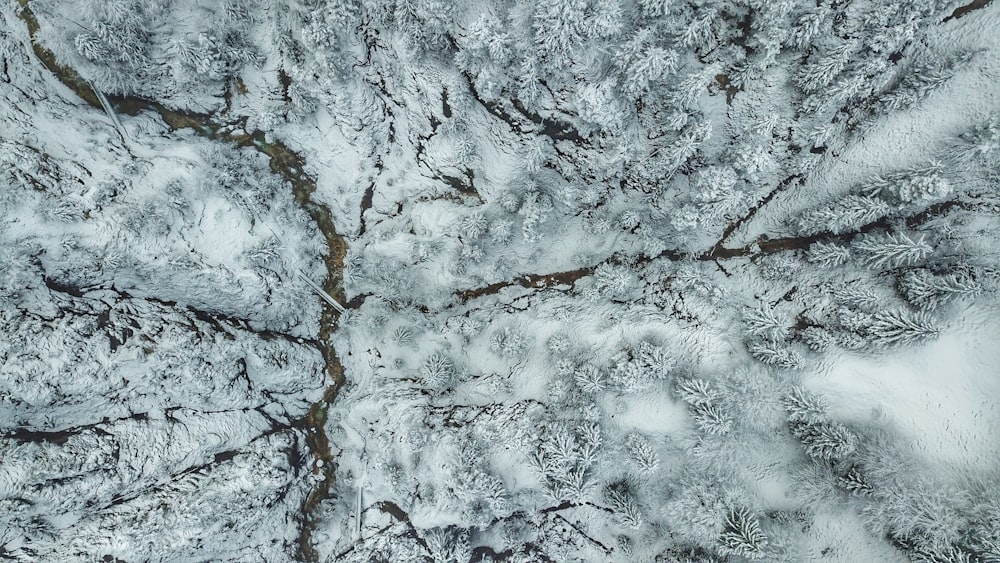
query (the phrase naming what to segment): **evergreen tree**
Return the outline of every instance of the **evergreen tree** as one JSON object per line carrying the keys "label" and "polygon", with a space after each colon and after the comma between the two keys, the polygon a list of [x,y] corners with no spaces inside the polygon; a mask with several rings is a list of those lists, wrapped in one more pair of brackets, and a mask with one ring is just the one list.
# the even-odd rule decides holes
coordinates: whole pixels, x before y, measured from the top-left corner
{"label": "evergreen tree", "polygon": [[434,352],[424,360],[420,368],[419,373],[421,377],[431,388],[442,389],[449,387],[452,383],[456,373],[454,365],[450,357],[440,352]]}
{"label": "evergreen tree", "polygon": [[620,523],[627,528],[632,529],[637,529],[641,527],[643,522],[643,517],[640,509],[634,498],[631,485],[626,481],[621,481],[607,485],[605,492],[605,497],[614,514]]}
{"label": "evergreen tree", "polygon": [[931,316],[924,312],[913,313],[906,310],[894,310],[875,313],[867,332],[875,339],[875,343],[882,345],[913,344],[934,338],[939,334],[941,329]]}
{"label": "evergreen tree", "polygon": [[622,298],[627,296],[638,284],[638,280],[634,272],[626,266],[622,265],[615,265],[607,263],[602,263],[594,270],[594,279],[597,290],[603,295],[613,298]]}
{"label": "evergreen tree", "polygon": [[801,387],[796,385],[792,389],[784,398],[782,402],[788,414],[788,421],[795,423],[802,423],[813,424],[818,423],[826,419],[827,415],[827,406],[820,396],[814,394],[807,391]]}
{"label": "evergreen tree", "polygon": [[582,45],[584,41],[584,19],[587,8],[587,0],[556,0],[549,2],[540,2],[536,4],[533,19],[535,42],[542,54],[548,57],[553,67],[563,64],[567,59],[570,51]]}
{"label": "evergreen tree", "polygon": [[846,473],[838,478],[838,482],[851,493],[860,496],[871,496],[874,492],[873,486],[869,483],[867,478],[857,466],[851,466]]}
{"label": "evergreen tree", "polygon": [[839,266],[847,262],[851,255],[849,248],[833,243],[816,242],[810,246],[807,255],[807,259],[811,262],[819,264],[825,267]]}
{"label": "evergreen tree", "polygon": [[765,550],[769,544],[768,539],[761,529],[758,519],[747,509],[743,507],[730,509],[724,523],[724,530],[720,537],[720,552],[756,560],[764,558],[766,554]]}
{"label": "evergreen tree", "polygon": [[832,461],[841,460],[853,453],[857,446],[857,437],[853,431],[841,424],[834,422],[804,422],[792,421],[791,426],[792,432],[802,443],[807,455],[817,460]]}
{"label": "evergreen tree", "polygon": [[797,220],[799,229],[804,234],[813,234],[827,231],[834,234],[839,234],[854,231],[889,214],[891,209],[887,202],[880,197],[859,195],[848,195],[832,204],[803,213]]}
{"label": "evergreen tree", "polygon": [[857,47],[856,43],[849,41],[843,41],[839,43],[815,52],[797,74],[794,78],[795,82],[803,91],[808,93],[817,91],[829,85],[837,75],[843,71]]}
{"label": "evergreen tree", "polygon": [[983,123],[960,135],[956,140],[952,142],[948,152],[950,159],[956,162],[966,164],[995,164],[1000,157],[1000,115],[994,115]]}
{"label": "evergreen tree", "polygon": [[771,341],[759,341],[747,344],[747,349],[754,358],[766,364],[787,369],[794,369],[799,368],[802,362],[802,358],[800,354],[794,350],[787,347]]}
{"label": "evergreen tree", "polygon": [[779,341],[783,340],[788,336],[789,330],[785,323],[780,320],[774,313],[773,309],[766,307],[759,307],[746,310],[743,314],[743,324],[745,334],[751,337],[758,337],[767,339],[773,341]]}
{"label": "evergreen tree", "polygon": [[857,251],[864,257],[871,268],[895,267],[915,263],[927,257],[934,250],[922,235],[915,240],[903,232],[894,234],[881,234],[867,235],[852,243],[852,248]]}
{"label": "evergreen tree", "polygon": [[678,379],[675,390],[682,401],[692,406],[696,406],[712,404],[721,394],[703,379],[697,378]]}
{"label": "evergreen tree", "polygon": [[690,407],[691,414],[698,428],[704,432],[714,435],[722,435],[726,434],[731,430],[733,421],[731,416],[719,406],[715,404],[703,404]]}
{"label": "evergreen tree", "polygon": [[981,291],[981,286],[973,280],[955,274],[937,275],[926,269],[907,270],[898,280],[898,288],[900,293],[908,302],[917,307],[928,310],[936,308],[954,297],[962,295],[975,295]]}
{"label": "evergreen tree", "polygon": [[626,436],[625,444],[630,460],[636,467],[640,474],[647,476],[655,474],[660,465],[659,457],[649,439],[644,435],[637,433],[633,433]]}

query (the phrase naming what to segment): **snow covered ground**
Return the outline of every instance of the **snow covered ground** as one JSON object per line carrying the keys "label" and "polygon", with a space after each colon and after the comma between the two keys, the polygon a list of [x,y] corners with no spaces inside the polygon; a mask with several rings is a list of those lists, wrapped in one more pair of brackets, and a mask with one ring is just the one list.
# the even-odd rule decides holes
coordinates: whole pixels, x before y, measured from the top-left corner
{"label": "snow covered ground", "polygon": [[941,466],[955,472],[995,471],[995,462],[1000,451],[1000,439],[993,430],[1000,424],[1000,408],[997,401],[1000,396],[1000,379],[997,375],[1000,351],[994,345],[1000,333],[997,323],[997,302],[990,300],[963,304],[953,317],[952,324],[938,339],[918,348],[891,352],[876,357],[845,354],[840,358],[828,360],[829,366],[810,375],[802,382],[806,387],[827,397],[837,418],[854,423],[883,425],[900,434],[914,454],[930,464]]}

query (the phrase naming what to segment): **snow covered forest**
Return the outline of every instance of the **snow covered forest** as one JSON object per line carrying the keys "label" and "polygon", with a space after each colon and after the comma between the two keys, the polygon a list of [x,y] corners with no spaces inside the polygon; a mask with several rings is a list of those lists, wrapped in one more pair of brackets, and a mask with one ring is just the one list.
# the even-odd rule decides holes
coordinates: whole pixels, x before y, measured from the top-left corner
{"label": "snow covered forest", "polygon": [[4,0],[0,13],[0,561],[123,562],[843,562],[1000,563],[1000,22],[1000,4],[984,0]]}

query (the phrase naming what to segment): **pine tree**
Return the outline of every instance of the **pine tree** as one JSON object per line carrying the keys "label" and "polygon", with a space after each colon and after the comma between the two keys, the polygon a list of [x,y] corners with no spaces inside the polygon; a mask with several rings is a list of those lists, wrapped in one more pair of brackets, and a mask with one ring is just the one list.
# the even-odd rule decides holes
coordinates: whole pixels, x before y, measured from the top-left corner
{"label": "pine tree", "polygon": [[807,391],[798,385],[792,387],[791,391],[783,398],[782,403],[788,414],[788,419],[790,422],[811,424],[818,423],[826,419],[827,415],[827,406],[820,396],[814,394]]}
{"label": "pine tree", "polygon": [[711,125],[708,121],[705,121],[686,128],[675,142],[665,149],[663,156],[669,169],[675,169],[680,167],[689,159],[695,155],[701,144],[711,137],[712,130]]}
{"label": "pine tree", "polygon": [[981,286],[973,280],[961,277],[955,274],[937,275],[926,269],[915,269],[907,272],[899,278],[898,287],[900,294],[911,304],[922,309],[928,310],[936,308],[953,298],[962,295],[975,295],[981,291]]}
{"label": "pine tree", "polygon": [[852,248],[863,255],[871,268],[895,267],[915,263],[927,257],[934,250],[922,234],[916,241],[904,233],[868,235],[852,243]]}
{"label": "pine tree", "polygon": [[860,310],[869,311],[875,308],[884,301],[875,290],[866,284],[855,282],[836,286],[833,292],[833,296],[838,304],[854,309]]}
{"label": "pine tree", "polygon": [[829,15],[830,11],[826,6],[821,6],[802,15],[798,19],[795,26],[793,26],[785,42],[790,45],[796,48],[801,49],[806,47],[810,44],[814,37],[818,36]]}
{"label": "pine tree", "polygon": [[574,378],[578,386],[586,393],[594,394],[603,392],[606,387],[605,375],[603,371],[599,368],[590,364],[586,364],[574,371]]}
{"label": "pine tree", "polygon": [[641,527],[643,522],[643,517],[640,509],[634,499],[630,484],[626,482],[618,482],[608,485],[605,491],[605,497],[609,506],[620,523],[624,526],[631,529],[637,529]]}
{"label": "pine tree", "polygon": [[828,85],[845,69],[848,61],[855,50],[857,44],[846,41],[823,51],[817,51],[802,68],[794,79],[797,85],[805,92],[815,92]]}
{"label": "pine tree", "polygon": [[765,551],[769,543],[767,538],[761,529],[758,519],[747,509],[743,507],[730,509],[724,524],[725,528],[720,537],[720,551],[727,554],[753,559],[762,559],[765,555]]}
{"label": "pine tree", "polygon": [[434,352],[425,359],[419,370],[420,375],[427,384],[433,388],[442,389],[450,386],[456,373],[454,364],[448,356],[440,352]]}
{"label": "pine tree", "polygon": [[716,435],[722,435],[726,434],[731,430],[733,421],[731,416],[720,407],[714,404],[703,404],[690,407],[691,415],[699,429],[709,434]]}
{"label": "pine tree", "polygon": [[474,240],[478,239],[488,232],[488,223],[484,213],[480,211],[475,211],[462,219],[459,230],[461,235],[469,240]]}
{"label": "pine tree", "polygon": [[594,270],[594,279],[597,290],[603,295],[613,298],[620,298],[625,296],[636,287],[638,280],[634,272],[626,266],[606,263],[602,263]]}
{"label": "pine tree", "polygon": [[972,59],[972,53],[962,52],[957,55],[934,60],[913,66],[894,89],[882,98],[881,103],[882,112],[887,113],[911,107],[945,84],[952,78],[959,67]]}
{"label": "pine tree", "polygon": [[747,344],[747,349],[754,358],[766,364],[787,369],[795,369],[801,366],[802,358],[800,354],[794,350],[782,346],[777,343],[768,341],[759,341]]}
{"label": "pine tree", "polygon": [[744,331],[748,336],[764,338],[773,341],[779,341],[783,340],[788,336],[789,330],[787,326],[776,316],[771,308],[765,307],[759,307],[746,310],[743,314],[743,321]]}
{"label": "pine tree", "polygon": [[818,460],[831,461],[843,459],[854,452],[857,446],[857,436],[848,428],[841,424],[833,422],[791,422],[792,432],[802,443],[807,455]]}
{"label": "pine tree", "polygon": [[560,65],[568,56],[571,50],[583,44],[583,36],[584,16],[587,9],[587,2],[583,0],[557,0],[550,2],[541,2],[536,4],[533,24],[535,41],[541,52],[551,58],[551,62],[555,66]]}
{"label": "pine tree", "polygon": [[625,444],[630,460],[636,467],[640,474],[647,476],[653,475],[658,470],[660,463],[659,457],[648,438],[640,433],[633,433],[626,437]]}
{"label": "pine tree", "polygon": [[814,352],[821,353],[828,351],[836,344],[836,336],[829,330],[825,328],[814,326],[810,326],[801,331],[799,335],[802,341]]}
{"label": "pine tree", "polygon": [[678,379],[675,390],[682,401],[692,406],[707,405],[713,403],[719,396],[719,392],[713,388],[708,382],[703,379],[697,378]]}
{"label": "pine tree", "polygon": [[810,246],[807,254],[807,258],[810,262],[819,264],[825,267],[839,266],[847,262],[851,255],[849,248],[833,243],[816,242]]}
{"label": "pine tree", "polygon": [[869,496],[874,493],[874,489],[865,476],[857,466],[851,466],[846,473],[838,478],[838,483],[851,493],[862,496]]}
{"label": "pine tree", "polygon": [[632,99],[640,97],[647,91],[651,84],[662,76],[675,71],[677,62],[677,54],[655,46],[655,37],[651,29],[645,28],[639,30],[632,38],[620,44],[613,53],[613,60],[616,68],[621,69],[619,80],[619,87],[623,94]]}
{"label": "pine tree", "polygon": [[943,200],[953,192],[953,186],[939,174],[934,173],[925,175],[920,175],[908,178],[894,186],[893,192],[901,203],[905,204],[926,203]]}
{"label": "pine tree", "polygon": [[522,331],[511,327],[505,327],[494,332],[490,339],[490,348],[493,352],[502,357],[516,359],[524,356],[527,351],[528,346],[528,342]]}
{"label": "pine tree", "polygon": [[994,115],[984,123],[977,125],[971,130],[959,136],[959,138],[952,142],[948,152],[950,159],[958,163],[983,164],[996,163],[1000,155],[1000,115]]}
{"label": "pine tree", "polygon": [[849,195],[832,204],[803,213],[798,219],[799,230],[804,234],[811,234],[826,232],[837,234],[854,231],[863,226],[871,223],[889,214],[892,208],[881,197],[862,195]]}
{"label": "pine tree", "polygon": [[913,313],[905,310],[882,311],[875,314],[867,332],[876,339],[875,343],[883,345],[912,344],[935,338],[941,330],[933,318],[924,312]]}

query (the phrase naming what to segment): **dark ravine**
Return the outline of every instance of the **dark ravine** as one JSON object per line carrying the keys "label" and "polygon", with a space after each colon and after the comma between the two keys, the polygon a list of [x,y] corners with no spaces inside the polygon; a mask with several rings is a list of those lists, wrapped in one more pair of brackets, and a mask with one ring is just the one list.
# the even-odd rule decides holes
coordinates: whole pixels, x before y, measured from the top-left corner
{"label": "dark ravine", "polygon": [[[311,197],[316,189],[316,181],[304,171],[306,163],[303,157],[279,141],[267,141],[263,132],[257,131],[252,134],[234,134],[231,129],[243,130],[241,123],[220,123],[213,115],[173,110],[155,101],[134,97],[107,96],[117,112],[130,115],[146,112],[156,113],[172,130],[189,129],[208,139],[225,142],[241,148],[248,147],[265,154],[269,159],[271,169],[291,184],[295,201],[305,210],[317,225],[326,240],[328,251],[325,261],[328,274],[322,285],[326,292],[343,300],[340,280],[347,249],[346,240],[337,232],[329,210]],[[332,450],[324,429],[327,411],[344,382],[344,370],[330,342],[339,314],[331,307],[324,305],[317,345],[325,360],[328,384],[321,401],[312,405],[307,416],[291,425],[304,431],[314,461],[310,471],[322,475],[322,480],[308,496],[302,508],[302,525],[300,537],[300,557],[306,561],[319,561],[319,556],[311,545],[312,530],[316,522],[312,513],[321,501],[326,498],[333,484],[335,469]],[[18,0],[20,7],[18,15],[28,29],[34,54],[44,66],[78,97],[94,108],[103,109],[98,95],[75,70],[60,63],[52,52],[35,40],[40,26],[29,5],[29,0]]]}
{"label": "dark ravine", "polygon": [[[959,200],[949,200],[932,205],[913,215],[906,217],[888,217],[877,220],[848,232],[836,234],[824,231],[813,235],[772,238],[763,235],[753,242],[740,247],[726,247],[723,243],[735,228],[729,229],[718,242],[706,251],[699,253],[685,254],[673,249],[668,249],[655,256],[637,258],[636,263],[647,263],[653,260],[663,259],[675,262],[683,260],[704,261],[715,261],[741,258],[752,260],[780,252],[808,250],[815,243],[834,243],[846,245],[858,236],[875,231],[891,231],[900,222],[908,228],[916,228],[928,220],[953,208],[969,208],[971,203]],[[573,285],[576,281],[593,274],[597,265],[573,270],[543,274],[523,274],[512,279],[477,288],[456,292],[455,297],[461,303],[480,297],[496,294],[507,288],[518,287],[533,289],[544,289]],[[775,193],[797,177],[793,175],[756,207],[764,204]],[[612,263],[621,261],[621,257],[613,256],[604,262]],[[745,216],[740,222],[750,218]]]}

